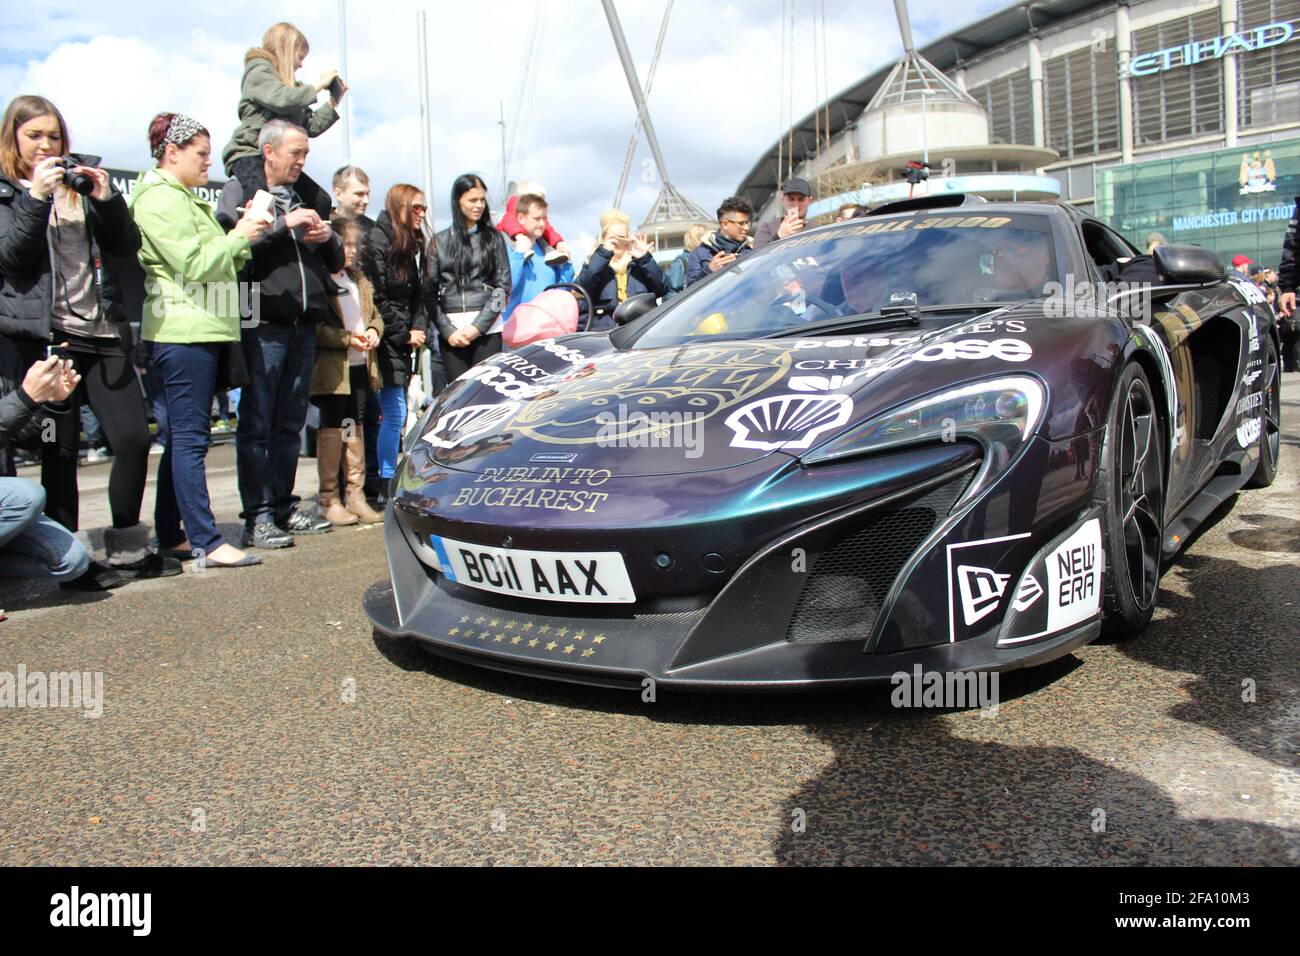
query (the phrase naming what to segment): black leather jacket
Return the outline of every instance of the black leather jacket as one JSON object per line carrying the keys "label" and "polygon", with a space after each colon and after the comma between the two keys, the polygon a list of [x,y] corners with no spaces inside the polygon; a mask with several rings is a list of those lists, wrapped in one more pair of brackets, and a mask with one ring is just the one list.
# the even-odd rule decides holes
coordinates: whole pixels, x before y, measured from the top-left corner
{"label": "black leather jacket", "polygon": [[509,256],[504,236],[487,222],[479,227],[488,229],[495,244],[495,262],[488,262],[478,242],[474,244],[471,270],[464,277],[457,273],[452,247],[452,228],[448,227],[435,235],[429,246],[429,281],[426,287],[426,313],[432,317],[440,337],[445,341],[455,329],[446,314],[461,312],[479,312],[473,324],[485,335],[500,315],[510,295],[512,284]]}

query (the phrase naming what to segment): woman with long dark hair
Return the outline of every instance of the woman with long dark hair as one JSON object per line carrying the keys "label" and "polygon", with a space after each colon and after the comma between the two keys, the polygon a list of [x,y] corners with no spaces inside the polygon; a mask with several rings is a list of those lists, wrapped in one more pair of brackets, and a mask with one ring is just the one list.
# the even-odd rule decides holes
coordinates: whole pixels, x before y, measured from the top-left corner
{"label": "woman with long dark hair", "polygon": [[378,394],[382,418],[377,443],[381,482],[389,479],[394,473],[406,416],[406,391],[412,372],[413,354],[426,344],[428,325],[422,292],[428,264],[422,253],[423,238],[422,229],[427,203],[422,191],[410,184],[396,184],[387,193],[384,210],[380,215],[365,247],[363,270],[373,288],[373,300],[383,322],[384,331],[377,353],[381,384]]}
{"label": "woman with long dark hair", "polygon": [[42,446],[42,480],[46,493],[46,514],[72,532],[78,529],[79,508],[77,460],[81,405],[88,403],[103,425],[115,455],[107,486],[112,522],[104,537],[110,568],[93,562],[84,577],[64,585],[90,591],[119,586],[124,578],[150,578],[181,573],[179,562],[150,552],[148,528],[139,521],[146,484],[150,438],[143,395],[131,357],[131,334],[123,298],[107,257],[135,257],[142,240],[123,196],[112,188],[108,173],[97,167],[97,158],[72,156],[73,169],[64,168],[70,148],[67,125],[55,105],[41,96],[15,97],[0,122],[0,332],[18,349],[24,369],[45,358],[50,347],[74,366],[82,381],[56,416],[54,440]]}
{"label": "woman with long dark hair", "polygon": [[429,308],[443,346],[442,351],[448,382],[454,381],[473,366],[501,350],[501,314],[512,290],[509,257],[504,237],[492,225],[484,180],[471,173],[456,178],[451,190],[451,225],[435,235],[429,246]]}

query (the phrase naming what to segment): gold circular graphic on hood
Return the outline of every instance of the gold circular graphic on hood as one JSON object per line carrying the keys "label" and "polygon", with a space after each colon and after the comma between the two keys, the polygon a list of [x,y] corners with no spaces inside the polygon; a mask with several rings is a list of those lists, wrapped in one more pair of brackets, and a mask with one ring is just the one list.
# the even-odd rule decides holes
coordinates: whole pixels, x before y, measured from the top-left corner
{"label": "gold circular graphic on hood", "polygon": [[602,440],[601,431],[616,423],[621,438],[653,433],[662,436],[689,423],[697,423],[759,394],[786,378],[794,362],[788,347],[765,343],[732,342],[711,344],[695,343],[674,348],[624,352],[600,357],[526,402],[510,425],[520,433],[537,441],[559,444],[592,444]]}

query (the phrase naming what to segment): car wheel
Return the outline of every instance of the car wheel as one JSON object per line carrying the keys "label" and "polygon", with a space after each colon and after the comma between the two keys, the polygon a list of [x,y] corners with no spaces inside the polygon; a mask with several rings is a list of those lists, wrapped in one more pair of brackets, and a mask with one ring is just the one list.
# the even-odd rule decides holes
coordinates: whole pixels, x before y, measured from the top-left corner
{"label": "car wheel", "polygon": [[1275,481],[1280,453],[1280,364],[1276,346],[1271,337],[1266,337],[1266,348],[1264,364],[1264,405],[1262,425],[1259,440],[1258,463],[1254,473],[1246,484],[1247,488],[1266,488]]}
{"label": "car wheel", "polygon": [[1155,609],[1160,573],[1165,493],[1163,466],[1163,434],[1158,410],[1147,378],[1140,365],[1132,364],[1125,369],[1106,430],[1097,477],[1096,500],[1103,512],[1103,546],[1106,558],[1104,596],[1104,633],[1113,639],[1136,635],[1146,628]]}

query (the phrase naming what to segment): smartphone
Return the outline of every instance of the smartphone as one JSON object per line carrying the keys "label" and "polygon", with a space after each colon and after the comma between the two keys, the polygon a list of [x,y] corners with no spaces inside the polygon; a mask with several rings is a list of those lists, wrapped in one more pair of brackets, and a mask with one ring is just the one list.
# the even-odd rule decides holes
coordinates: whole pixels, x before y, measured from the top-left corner
{"label": "smartphone", "polygon": [[259,216],[266,222],[274,222],[274,216],[271,211],[274,205],[274,197],[268,191],[259,189],[246,207],[248,211],[254,215]]}
{"label": "smartphone", "polygon": [[335,103],[339,102],[345,94],[344,85],[341,77],[336,76],[331,82],[328,88],[331,96]]}

